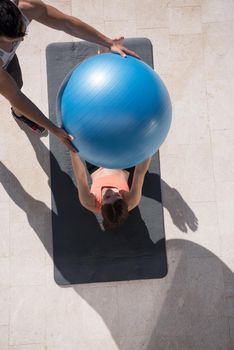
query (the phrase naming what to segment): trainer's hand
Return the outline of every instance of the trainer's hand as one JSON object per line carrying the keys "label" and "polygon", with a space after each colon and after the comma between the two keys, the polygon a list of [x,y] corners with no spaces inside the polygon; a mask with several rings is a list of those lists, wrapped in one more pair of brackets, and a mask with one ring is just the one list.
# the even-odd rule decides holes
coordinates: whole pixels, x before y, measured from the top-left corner
{"label": "trainer's hand", "polygon": [[74,138],[73,136],[68,134],[65,130],[61,128],[57,128],[55,132],[54,133],[67,147],[70,151],[77,153],[77,151],[74,146],[73,146],[71,142]]}
{"label": "trainer's hand", "polygon": [[134,52],[126,48],[122,45],[124,38],[123,36],[120,37],[112,39],[112,45],[108,48],[101,46],[100,47],[98,51],[98,53],[109,52],[109,51],[120,54],[122,57],[126,57],[127,54],[135,57],[141,60],[141,57]]}

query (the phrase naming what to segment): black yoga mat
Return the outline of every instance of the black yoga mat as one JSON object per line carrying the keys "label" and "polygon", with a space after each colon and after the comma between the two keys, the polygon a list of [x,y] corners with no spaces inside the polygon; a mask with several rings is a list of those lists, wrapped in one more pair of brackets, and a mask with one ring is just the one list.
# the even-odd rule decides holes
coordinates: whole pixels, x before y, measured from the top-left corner
{"label": "black yoga mat", "polygon": [[[159,157],[158,152],[154,157],[149,171],[146,175],[143,190],[143,195],[139,206],[130,212],[127,222],[120,228],[111,232],[103,231],[100,222],[100,216],[96,216],[81,206],[77,194],[69,153],[66,147],[50,134],[50,152],[52,203],[53,258],[54,262],[54,278],[59,285],[126,280],[161,278],[167,274],[167,264],[163,215],[161,199],[160,170]],[[73,43],[54,43],[46,47],[49,109],[49,114],[52,121],[61,125],[60,121],[56,119],[56,98],[60,85],[69,72],[84,59],[97,53],[97,45],[84,41]],[[153,66],[152,46],[150,40],[143,38],[125,39],[124,45],[138,53],[147,64]]]}

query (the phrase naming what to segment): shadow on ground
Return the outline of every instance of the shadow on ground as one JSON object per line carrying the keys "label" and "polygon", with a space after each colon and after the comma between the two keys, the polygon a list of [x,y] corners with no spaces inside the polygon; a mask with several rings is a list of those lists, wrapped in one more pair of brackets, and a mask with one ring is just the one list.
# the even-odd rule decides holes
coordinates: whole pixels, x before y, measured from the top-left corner
{"label": "shadow on ground", "polygon": [[[229,327],[233,327],[234,307],[234,284],[233,273],[220,259],[206,249],[189,241],[174,239],[167,241],[167,250],[169,265],[169,272],[165,279],[112,283],[105,284],[77,285],[67,288],[72,288],[99,314],[112,336],[113,340],[113,349],[130,350],[163,350],[167,349],[176,350],[190,349],[209,350],[232,349],[230,341],[230,331]],[[15,176],[0,161],[0,180],[10,197],[27,215],[28,221],[52,257],[52,236],[50,227],[51,211],[44,203],[33,198],[25,191]],[[196,231],[198,224],[198,220],[195,214],[176,190],[162,180],[163,204],[171,216],[173,222],[183,233],[189,230]],[[37,158],[46,174],[50,179],[48,150],[40,139],[27,132],[30,141],[35,150]],[[82,350],[103,349],[106,343],[104,339],[96,334],[95,338],[90,337],[85,340]],[[64,322],[64,334],[61,335],[61,327],[57,327],[60,333],[59,340],[64,339],[63,344],[56,344],[56,349],[64,348],[68,349],[73,340],[69,339],[66,348],[66,326],[70,323],[69,316]],[[70,337],[74,337],[73,344],[80,336],[74,331]],[[76,190],[74,185],[74,194]]]}

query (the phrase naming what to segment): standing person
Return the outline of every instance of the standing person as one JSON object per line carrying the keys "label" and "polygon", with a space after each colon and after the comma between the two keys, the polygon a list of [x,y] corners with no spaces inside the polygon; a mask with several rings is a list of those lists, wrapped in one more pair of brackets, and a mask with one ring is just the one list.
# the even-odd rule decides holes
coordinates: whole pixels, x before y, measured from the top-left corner
{"label": "standing person", "polygon": [[21,72],[18,59],[16,55],[16,50],[25,37],[31,21],[34,20],[49,27],[65,32],[75,37],[89,41],[108,48],[110,51],[118,53],[123,57],[129,54],[139,58],[137,54],[122,46],[122,41],[123,37],[116,39],[111,39],[77,18],[65,14],[54,7],[47,4],[40,0],[0,0],[0,93],[10,102],[12,114],[14,118],[24,123],[34,131],[42,133],[47,129],[60,139],[70,150],[74,150],[71,144],[72,136],[67,134],[64,130],[53,124],[40,110],[21,90],[23,83]]}

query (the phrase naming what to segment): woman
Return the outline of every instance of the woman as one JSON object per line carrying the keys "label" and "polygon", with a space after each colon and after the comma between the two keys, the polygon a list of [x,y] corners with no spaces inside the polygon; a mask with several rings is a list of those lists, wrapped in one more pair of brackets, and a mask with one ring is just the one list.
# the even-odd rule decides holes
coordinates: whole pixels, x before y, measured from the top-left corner
{"label": "woman", "polygon": [[140,202],[142,189],[145,175],[149,167],[151,161],[151,157],[143,162],[135,166],[131,188],[130,190],[128,185],[129,171],[132,168],[126,169],[115,169],[99,168],[87,162],[87,166],[92,178],[92,183],[91,188],[89,188],[87,175],[85,166],[81,160],[78,153],[70,152],[73,169],[75,175],[80,203],[87,209],[95,213],[101,213],[103,218],[103,225],[105,229],[113,229],[118,227],[125,222],[128,216],[128,212],[135,208],[138,204]]}
{"label": "woman", "polygon": [[28,27],[33,20],[47,26],[67,33],[75,37],[83,39],[107,47],[110,51],[119,53],[122,57],[131,54],[139,58],[137,54],[124,47],[121,43],[122,38],[112,40],[92,27],[75,17],[67,15],[40,0],[0,0],[0,92],[10,103],[12,107],[12,115],[17,119],[25,123],[33,130],[42,133],[47,129],[54,134],[71,150],[75,151],[70,142],[72,138],[65,131],[52,123],[31,100],[26,97],[21,90],[23,83],[19,63],[16,55],[16,51],[19,45],[24,39],[27,33]]}

